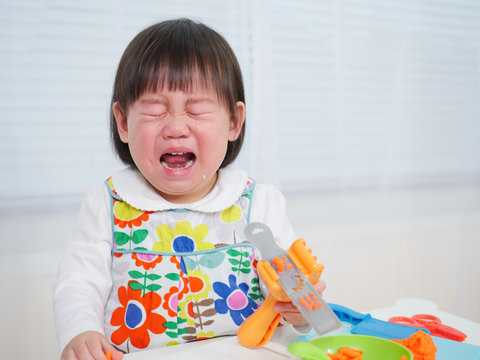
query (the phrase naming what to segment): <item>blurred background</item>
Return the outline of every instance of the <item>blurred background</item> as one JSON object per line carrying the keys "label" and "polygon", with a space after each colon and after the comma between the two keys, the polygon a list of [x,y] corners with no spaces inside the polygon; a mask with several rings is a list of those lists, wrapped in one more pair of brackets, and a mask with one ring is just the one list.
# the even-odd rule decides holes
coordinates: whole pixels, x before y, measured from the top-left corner
{"label": "blurred background", "polygon": [[480,323],[480,0],[231,0],[119,1],[0,0],[0,244],[1,297],[0,304],[2,357],[16,359],[58,359],[52,313],[52,288],[61,252],[70,235],[85,191],[123,166],[113,154],[109,140],[108,113],[114,74],[121,54],[134,35],[152,23],[175,17],[189,17],[211,26],[227,38],[236,53],[242,67],[247,94],[247,138],[236,166],[246,169],[260,182],[275,183],[285,194],[290,217],[298,237],[303,237],[326,268],[323,277],[327,283],[326,300],[361,311],[391,306],[397,299],[411,297],[433,300],[440,309]]}

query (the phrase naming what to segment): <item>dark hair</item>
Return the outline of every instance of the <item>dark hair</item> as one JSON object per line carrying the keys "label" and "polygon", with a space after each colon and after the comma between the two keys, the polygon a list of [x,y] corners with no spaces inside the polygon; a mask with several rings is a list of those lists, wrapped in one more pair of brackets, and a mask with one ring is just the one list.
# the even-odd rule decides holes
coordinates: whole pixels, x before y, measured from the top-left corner
{"label": "dark hair", "polygon": [[[114,147],[119,157],[125,164],[136,167],[127,144],[121,141],[113,112],[113,106],[116,101],[126,117],[129,107],[143,94],[148,91],[156,91],[158,87],[164,87],[171,91],[179,90],[184,91],[189,90],[193,87],[198,76],[203,80],[207,87],[213,86],[221,103],[225,105],[232,116],[236,114],[236,105],[238,101],[245,102],[243,80],[239,64],[233,51],[225,39],[215,31],[206,25],[183,18],[157,23],[140,32],[129,44],[125,50],[119,63],[115,79],[112,96],[110,114],[110,128]],[[245,122],[237,141],[229,141],[226,155],[220,167],[224,167],[233,162],[238,155],[242,146],[245,130]]]}

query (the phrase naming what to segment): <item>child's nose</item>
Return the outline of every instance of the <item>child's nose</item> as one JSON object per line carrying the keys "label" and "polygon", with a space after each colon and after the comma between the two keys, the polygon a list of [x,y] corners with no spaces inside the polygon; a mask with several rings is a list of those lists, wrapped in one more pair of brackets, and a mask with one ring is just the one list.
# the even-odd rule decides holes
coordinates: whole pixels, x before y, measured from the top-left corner
{"label": "child's nose", "polygon": [[188,120],[185,112],[178,114],[173,114],[169,116],[167,121],[164,126],[163,130],[163,134],[165,138],[175,138],[188,137],[190,133],[190,129],[188,125]]}

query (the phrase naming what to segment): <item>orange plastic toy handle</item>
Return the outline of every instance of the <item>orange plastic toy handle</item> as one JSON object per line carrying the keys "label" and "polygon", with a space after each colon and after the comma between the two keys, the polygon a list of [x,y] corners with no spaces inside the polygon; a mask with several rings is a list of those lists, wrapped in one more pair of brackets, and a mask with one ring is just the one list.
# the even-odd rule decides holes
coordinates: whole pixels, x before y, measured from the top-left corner
{"label": "orange plastic toy handle", "polygon": [[[275,270],[270,263],[260,260],[257,265],[258,274],[268,288],[270,293],[260,307],[242,323],[237,333],[238,339],[241,345],[249,347],[257,347],[265,345],[272,336],[282,316],[272,308],[277,301],[289,301],[290,299],[283,290],[278,282],[278,276]],[[311,251],[306,248],[304,239],[297,239],[286,252],[295,264],[307,277],[309,281],[313,284],[317,282],[323,270],[323,265],[316,262],[316,257],[311,255]]]}
{"label": "orange plastic toy handle", "polygon": [[273,305],[278,301],[273,295],[269,295],[258,309],[243,322],[237,333],[238,339],[241,345],[251,347],[262,346],[267,343],[273,334],[278,324],[281,319],[281,315],[273,309]]}

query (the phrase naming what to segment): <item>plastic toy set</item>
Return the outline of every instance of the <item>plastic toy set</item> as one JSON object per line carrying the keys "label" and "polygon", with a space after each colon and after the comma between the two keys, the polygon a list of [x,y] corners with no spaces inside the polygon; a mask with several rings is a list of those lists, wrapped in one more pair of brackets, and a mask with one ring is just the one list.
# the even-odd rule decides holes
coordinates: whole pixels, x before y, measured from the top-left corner
{"label": "plastic toy set", "polygon": [[[370,314],[362,314],[341,305],[327,304],[313,286],[318,280],[323,270],[323,265],[318,263],[316,257],[311,255],[311,250],[306,248],[304,239],[299,239],[286,251],[278,247],[269,228],[262,223],[250,223],[245,230],[246,237],[261,253],[263,260],[259,261],[257,268],[259,275],[269,290],[269,294],[263,304],[241,326],[237,334],[240,343],[246,347],[261,346],[267,343],[276,329],[281,317],[273,308],[276,301],[290,301],[298,307],[313,329],[314,339],[300,339],[289,346],[289,351],[305,360],[323,359],[328,360],[435,360],[437,349],[436,344],[441,345],[442,349],[452,348],[452,343],[463,342],[467,336],[460,331],[442,323],[439,318],[426,314],[415,315],[410,318],[400,317],[390,318],[388,322],[373,318]],[[345,324],[349,324],[348,334],[319,337],[339,328]]]}

